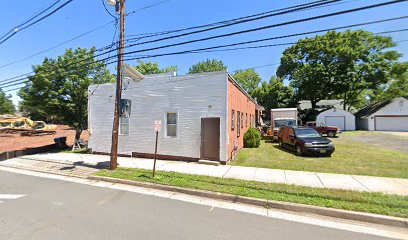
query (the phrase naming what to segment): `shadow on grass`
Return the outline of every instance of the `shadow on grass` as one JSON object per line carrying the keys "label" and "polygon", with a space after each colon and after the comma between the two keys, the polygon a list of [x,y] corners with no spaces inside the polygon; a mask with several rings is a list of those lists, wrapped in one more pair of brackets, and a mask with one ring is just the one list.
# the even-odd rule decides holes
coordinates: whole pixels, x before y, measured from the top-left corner
{"label": "shadow on grass", "polygon": [[303,158],[316,158],[314,159],[321,158],[329,158],[331,157],[325,156],[311,155],[311,154],[300,156],[297,155],[295,150],[287,149],[289,148],[282,148],[278,146],[280,145],[277,145],[273,146],[273,147],[281,151],[283,151],[290,154],[296,156],[294,157]]}

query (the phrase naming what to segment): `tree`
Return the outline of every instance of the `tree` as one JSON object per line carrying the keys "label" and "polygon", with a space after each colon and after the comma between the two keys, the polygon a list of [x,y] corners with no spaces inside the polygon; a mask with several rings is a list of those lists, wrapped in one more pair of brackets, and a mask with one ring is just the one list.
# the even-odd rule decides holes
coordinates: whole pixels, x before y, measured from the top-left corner
{"label": "tree", "polygon": [[294,89],[298,99],[310,100],[312,104],[312,108],[315,108],[317,102],[323,99],[338,98],[344,99],[344,109],[347,106],[358,106],[363,97],[361,96],[368,90],[373,90],[386,83],[390,80],[391,72],[393,66],[400,57],[401,54],[393,50],[387,50],[395,46],[395,44],[390,37],[378,36],[363,30],[352,31],[348,30],[343,32],[330,31],[324,35],[311,38],[301,39],[295,44],[284,51],[277,73],[278,76],[287,78]]}
{"label": "tree", "polygon": [[246,91],[251,95],[252,95],[253,91],[258,87],[262,80],[259,74],[253,69],[248,69],[246,70],[239,70],[234,74],[234,78],[244,89]]}
{"label": "tree", "polygon": [[391,100],[398,97],[404,97],[408,96],[408,62],[404,62],[406,63],[396,64],[394,67],[393,72],[393,76],[391,81],[375,90],[370,94],[371,99],[372,103],[374,101]]}
{"label": "tree", "polygon": [[44,119],[51,117],[60,122],[68,125],[76,129],[76,134],[75,139],[79,139],[81,132],[87,127],[87,111],[88,87],[92,84],[102,84],[111,81],[114,77],[106,68],[105,64],[101,62],[95,62],[94,54],[95,48],[89,50],[85,48],[78,48],[74,50],[68,48],[63,56],[59,56],[55,59],[45,58],[42,64],[33,66],[34,75],[29,76],[29,82],[20,90],[19,94],[22,99],[21,108],[31,115],[39,116]]}
{"label": "tree", "polygon": [[0,114],[14,114],[15,112],[15,108],[11,99],[11,95],[6,95],[4,91],[0,88]]}
{"label": "tree", "polygon": [[153,74],[165,73],[170,72],[176,72],[178,71],[178,67],[173,65],[165,68],[160,68],[158,62],[145,62],[141,60],[138,60],[138,65],[134,66],[138,71],[144,75]]}
{"label": "tree", "polygon": [[221,71],[223,71],[227,69],[227,68],[221,60],[219,61],[215,59],[210,60],[210,59],[205,60],[207,61],[203,61],[196,64],[190,67],[189,72],[189,74],[206,72]]}
{"label": "tree", "polygon": [[263,82],[262,85],[257,87],[253,92],[252,96],[256,98],[259,104],[265,107],[266,111],[270,112],[270,109],[277,108],[294,107],[296,103],[295,104],[294,97],[294,93],[292,87],[285,85],[282,78],[272,76],[269,82]]}

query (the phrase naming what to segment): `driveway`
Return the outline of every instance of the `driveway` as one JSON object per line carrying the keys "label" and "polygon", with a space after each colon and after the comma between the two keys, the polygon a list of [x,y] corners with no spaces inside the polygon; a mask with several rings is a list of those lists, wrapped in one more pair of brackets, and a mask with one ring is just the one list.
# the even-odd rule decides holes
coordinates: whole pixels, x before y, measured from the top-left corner
{"label": "driveway", "polygon": [[387,148],[389,149],[402,151],[408,153],[408,132],[372,132],[366,131],[368,132],[357,132],[349,134],[344,134],[340,137],[345,137],[372,145]]}

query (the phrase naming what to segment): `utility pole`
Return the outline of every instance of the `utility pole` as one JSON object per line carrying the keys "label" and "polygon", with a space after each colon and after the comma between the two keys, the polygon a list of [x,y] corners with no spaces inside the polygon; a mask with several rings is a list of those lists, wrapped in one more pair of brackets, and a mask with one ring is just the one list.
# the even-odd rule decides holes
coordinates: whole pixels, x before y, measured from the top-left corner
{"label": "utility pole", "polygon": [[116,0],[116,4],[119,4],[120,24],[120,35],[118,56],[117,69],[117,75],[116,90],[115,103],[114,118],[112,136],[111,154],[110,163],[110,169],[114,171],[117,167],[118,142],[119,125],[121,106],[122,83],[122,79],[123,75],[122,72],[123,60],[125,37],[125,0]]}

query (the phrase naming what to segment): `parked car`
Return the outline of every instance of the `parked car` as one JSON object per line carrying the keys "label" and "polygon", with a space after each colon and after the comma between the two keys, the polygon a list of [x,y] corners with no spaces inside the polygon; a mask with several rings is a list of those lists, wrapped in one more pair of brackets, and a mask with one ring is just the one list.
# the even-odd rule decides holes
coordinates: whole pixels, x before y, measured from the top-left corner
{"label": "parked car", "polygon": [[341,133],[341,129],[335,126],[327,126],[324,124],[320,122],[307,122],[306,125],[308,127],[314,128],[315,130],[321,134],[325,134],[329,137],[334,137],[339,134]]}
{"label": "parked car", "polygon": [[297,155],[300,156],[308,154],[322,156],[331,156],[335,149],[334,145],[332,141],[324,137],[313,128],[297,126],[284,126],[280,128],[278,135],[278,142],[280,147],[295,150]]}

